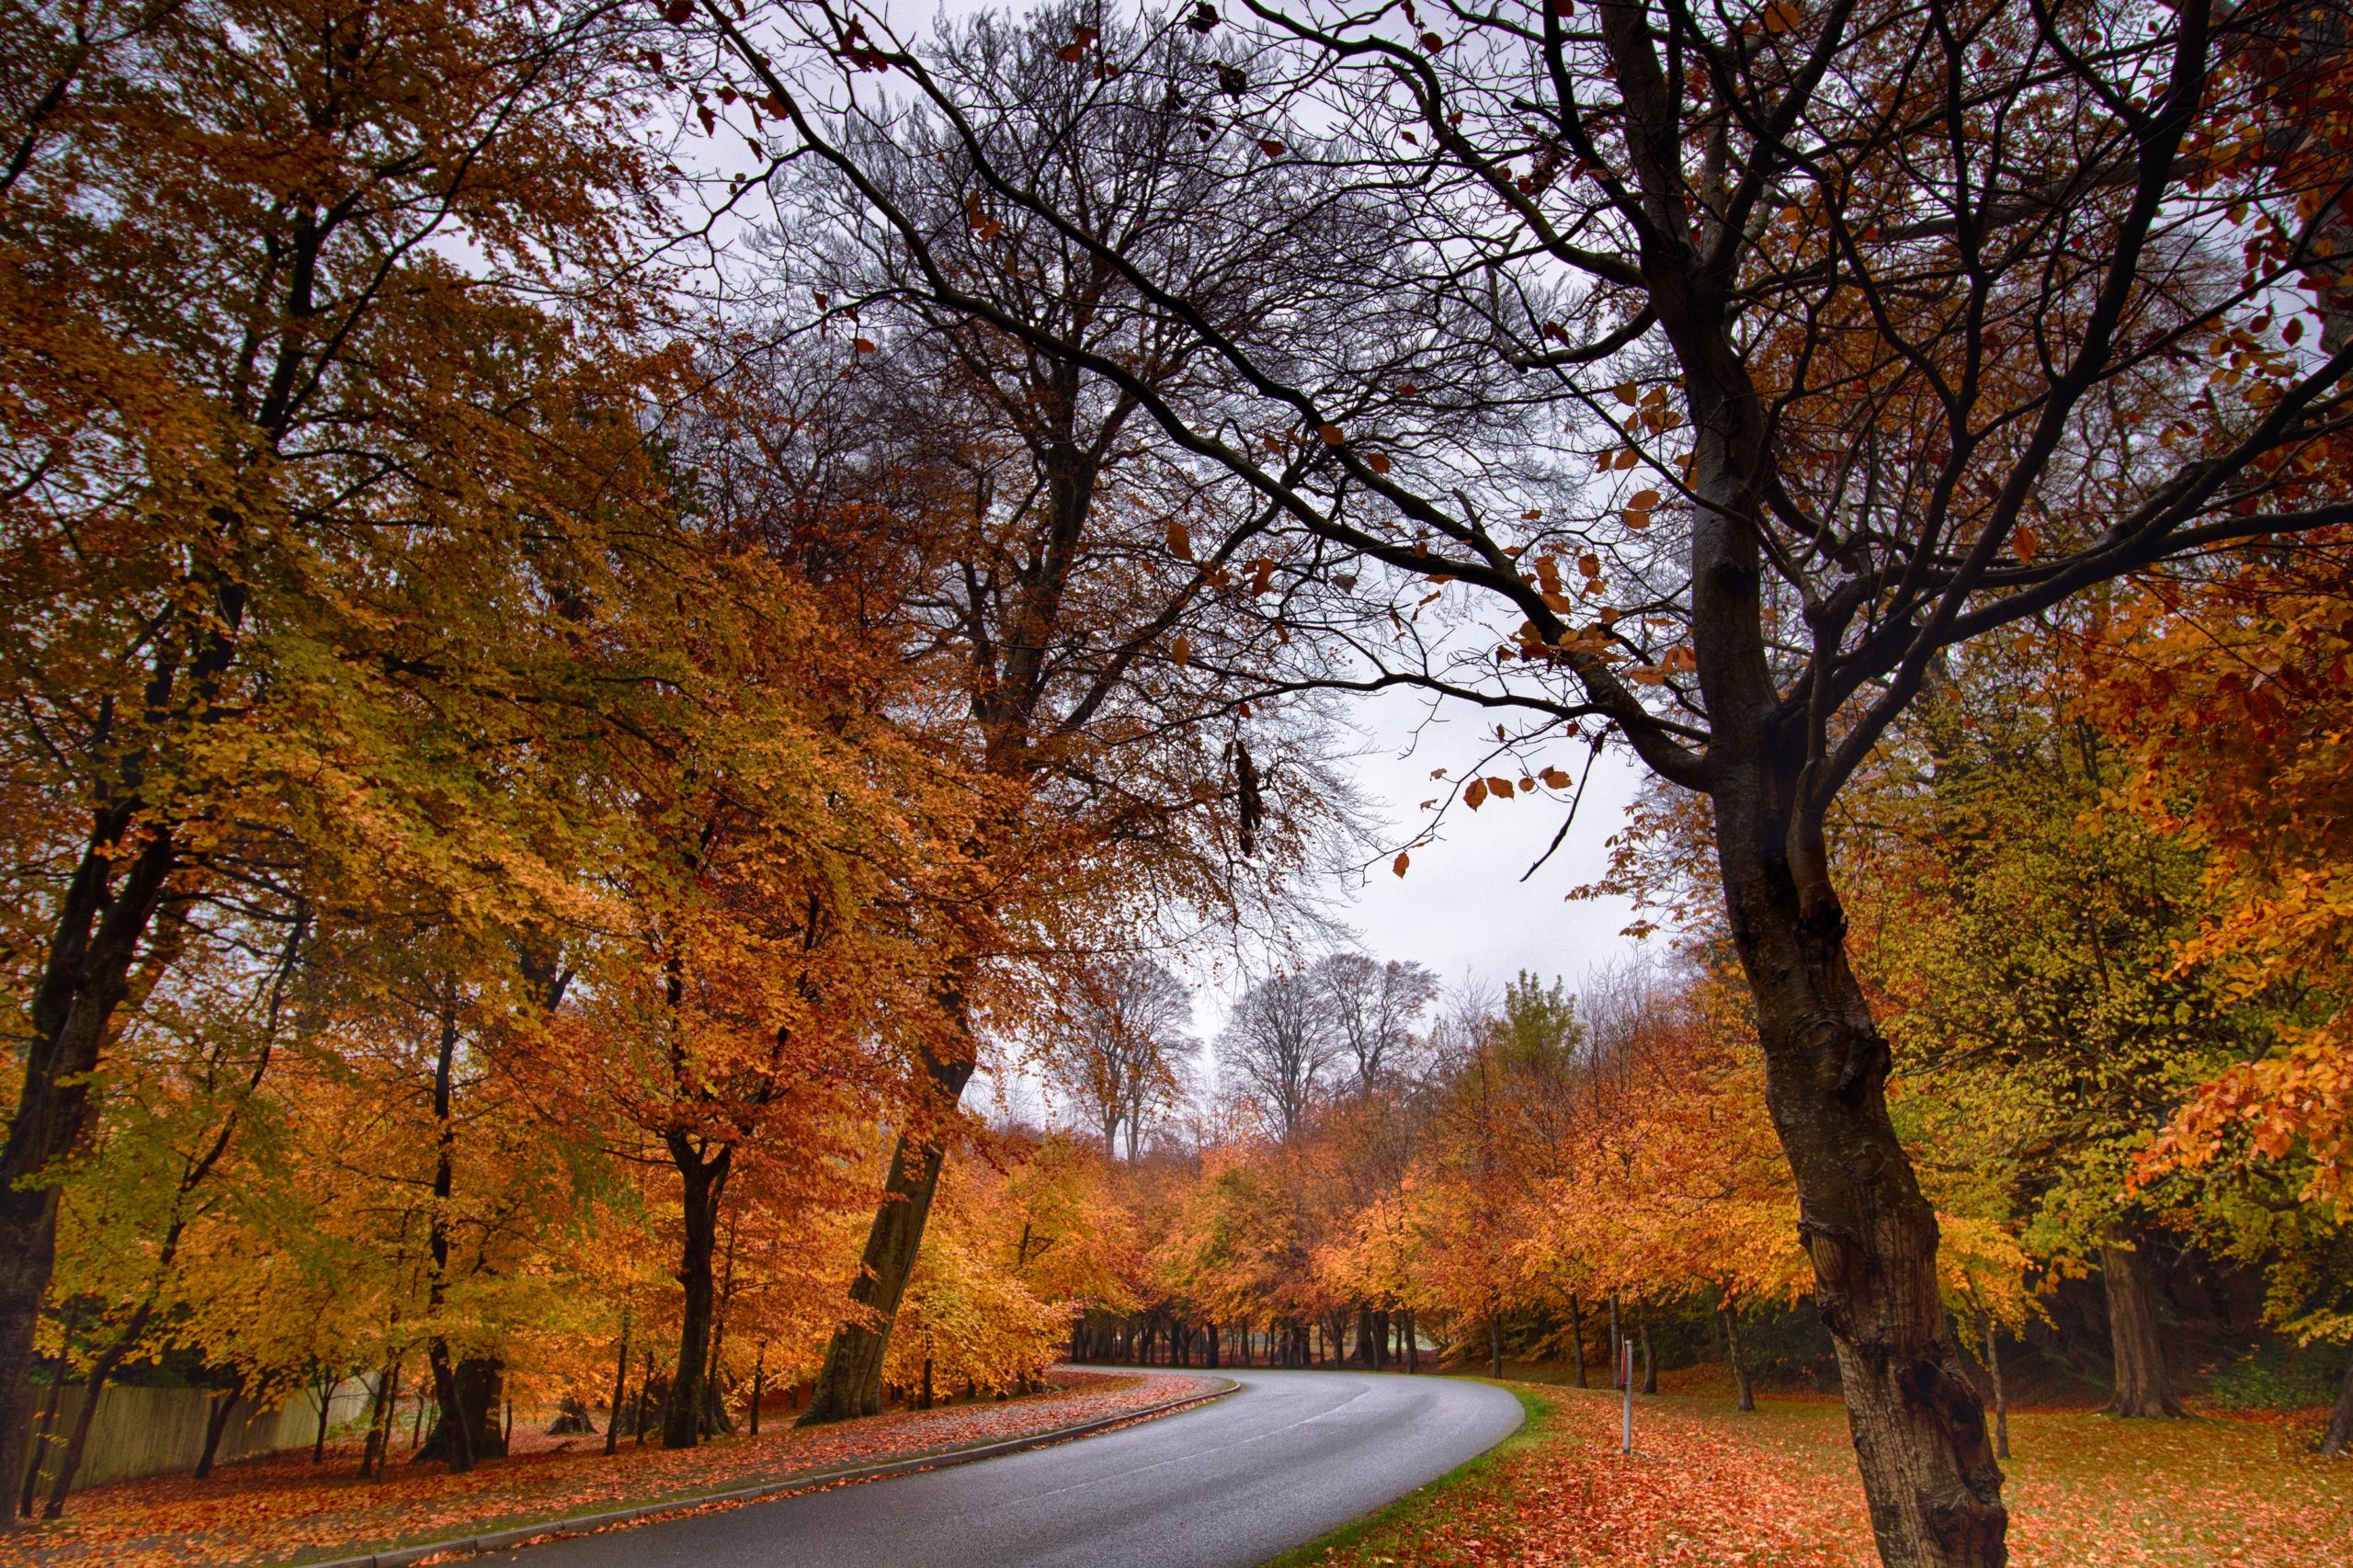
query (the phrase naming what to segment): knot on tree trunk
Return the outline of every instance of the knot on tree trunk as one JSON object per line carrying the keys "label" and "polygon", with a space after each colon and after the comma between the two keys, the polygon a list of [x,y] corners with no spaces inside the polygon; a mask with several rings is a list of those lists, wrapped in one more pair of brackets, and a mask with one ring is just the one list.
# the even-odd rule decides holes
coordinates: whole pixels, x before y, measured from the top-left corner
{"label": "knot on tree trunk", "polygon": [[1986,1568],[2003,1568],[2006,1562],[2006,1510],[1995,1495],[1979,1495],[1973,1486],[1958,1495],[1931,1502],[1927,1510],[1929,1527],[1940,1548],[1953,1561],[1983,1565]]}
{"label": "knot on tree trunk", "polygon": [[1956,1460],[1957,1484],[1926,1500],[1929,1527],[1940,1547],[1954,1560],[1997,1566],[2006,1561],[2006,1512],[2000,1501],[2003,1476],[1992,1450],[1982,1403],[1972,1388],[1952,1371],[1948,1346],[1938,1345],[1928,1355],[1914,1359],[1896,1381],[1905,1406],[1933,1423]]}
{"label": "knot on tree trunk", "polygon": [[1884,1040],[1875,1029],[1848,1028],[1845,1058],[1833,1092],[1837,1098],[1849,1107],[1860,1106],[1870,1092],[1882,1084],[1892,1065],[1892,1051]]}

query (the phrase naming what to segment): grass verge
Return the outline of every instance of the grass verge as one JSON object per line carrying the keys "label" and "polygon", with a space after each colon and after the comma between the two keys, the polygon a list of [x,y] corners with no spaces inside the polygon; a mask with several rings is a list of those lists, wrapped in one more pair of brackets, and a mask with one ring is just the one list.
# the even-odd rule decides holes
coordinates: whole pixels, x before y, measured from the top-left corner
{"label": "grass verge", "polygon": [[[1843,1407],[1822,1396],[1768,1396],[1754,1414],[1736,1413],[1727,1392],[1676,1392],[1637,1399],[1634,1453],[1618,1451],[1619,1396],[1607,1390],[1505,1385],[1546,1405],[1542,1421],[1465,1469],[1279,1561],[1326,1568],[1877,1568]],[[2347,1568],[2353,1563],[2353,1463],[2313,1452],[2319,1412],[2257,1418],[2215,1415],[2182,1421],[2123,1421],[2083,1410],[2014,1413],[2014,1457],[2005,1464],[2015,1568]]]}
{"label": "grass verge", "polygon": [[1467,1380],[1491,1383],[1513,1394],[1523,1409],[1523,1424],[1501,1443],[1390,1504],[1321,1538],[1270,1560],[1263,1568],[1303,1568],[1344,1551],[1361,1556],[1411,1551],[1421,1542],[1426,1525],[1443,1505],[1449,1515],[1458,1504],[1472,1503],[1483,1493],[1506,1484],[1504,1473],[1511,1459],[1546,1443],[1556,1410],[1554,1396],[1545,1389],[1524,1382],[1500,1382],[1483,1378]]}

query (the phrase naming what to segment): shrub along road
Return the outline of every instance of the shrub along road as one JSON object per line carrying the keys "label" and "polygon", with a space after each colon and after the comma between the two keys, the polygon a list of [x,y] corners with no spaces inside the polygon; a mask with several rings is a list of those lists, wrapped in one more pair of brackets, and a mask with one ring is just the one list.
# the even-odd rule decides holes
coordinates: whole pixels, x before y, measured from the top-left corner
{"label": "shrub along road", "polygon": [[1243,1568],[1315,1538],[1434,1479],[1507,1437],[1523,1418],[1519,1402],[1501,1388],[1437,1377],[1228,1369],[1241,1392],[1200,1408],[1052,1449],[534,1547],[478,1561],[522,1562],[529,1568],[977,1568],[1018,1562],[1028,1568]]}

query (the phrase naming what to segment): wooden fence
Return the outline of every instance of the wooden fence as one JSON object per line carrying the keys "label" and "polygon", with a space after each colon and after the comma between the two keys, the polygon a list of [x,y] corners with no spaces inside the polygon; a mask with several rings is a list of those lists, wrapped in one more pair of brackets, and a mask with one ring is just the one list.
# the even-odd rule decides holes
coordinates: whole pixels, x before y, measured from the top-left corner
{"label": "wooden fence", "polygon": [[[75,1481],[76,1487],[194,1469],[200,1457],[212,1392],[196,1388],[150,1388],[108,1385],[102,1392],[89,1438]],[[312,1399],[297,1392],[280,1408],[256,1411],[241,1401],[230,1416],[216,1452],[216,1464],[253,1454],[309,1446],[316,1435],[319,1410]],[[68,1385],[60,1393],[52,1437],[40,1456],[43,1495],[87,1393],[84,1385]],[[366,1421],[372,1395],[372,1381],[350,1379],[338,1385],[329,1400],[329,1431],[343,1431]],[[35,1391],[33,1427],[37,1436],[50,1391]]]}

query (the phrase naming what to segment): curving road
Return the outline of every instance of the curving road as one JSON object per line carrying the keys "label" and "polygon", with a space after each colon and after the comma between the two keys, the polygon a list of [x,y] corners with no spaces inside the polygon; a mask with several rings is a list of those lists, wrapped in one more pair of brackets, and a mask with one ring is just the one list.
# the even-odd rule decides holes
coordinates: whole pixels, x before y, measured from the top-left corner
{"label": "curving road", "polygon": [[1203,1406],[1100,1436],[1005,1457],[497,1554],[529,1568],[1247,1568],[1381,1506],[1495,1445],[1521,1423],[1519,1403],[1501,1388],[1437,1377],[1236,1370],[1241,1391]]}

